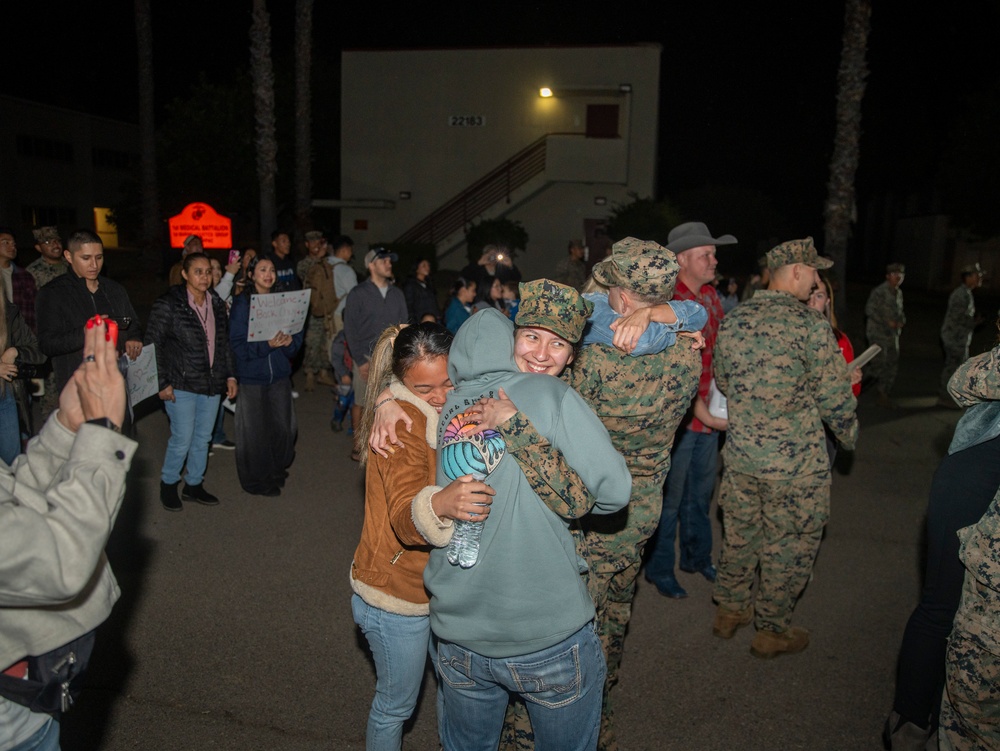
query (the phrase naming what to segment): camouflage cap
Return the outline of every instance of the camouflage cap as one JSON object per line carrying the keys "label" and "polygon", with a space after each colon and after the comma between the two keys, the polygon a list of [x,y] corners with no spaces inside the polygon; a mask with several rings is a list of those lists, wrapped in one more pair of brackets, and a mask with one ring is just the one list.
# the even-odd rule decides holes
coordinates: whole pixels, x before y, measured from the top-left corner
{"label": "camouflage cap", "polygon": [[34,241],[39,244],[47,242],[60,241],[59,233],[57,228],[53,226],[44,226],[33,230]]}
{"label": "camouflage cap", "polygon": [[819,256],[811,236],[806,238],[785,242],[771,249],[767,254],[768,268],[774,269],[793,264],[803,264],[816,269],[827,269],[833,266],[833,260]]}
{"label": "camouflage cap", "polygon": [[304,237],[305,241],[312,241],[319,240],[323,239],[323,233],[318,230],[312,230],[305,232]]}
{"label": "camouflage cap", "polygon": [[674,253],[653,241],[645,241],[629,237],[614,244],[611,255],[593,267],[593,276],[596,281],[607,287],[620,287],[640,295],[657,297],[662,296],[669,299],[673,294],[679,269]]}
{"label": "camouflage cap", "polygon": [[886,270],[886,274],[894,273],[905,274],[905,265],[897,262],[898,263],[891,263],[887,265]]}
{"label": "camouflage cap", "polygon": [[586,322],[593,311],[593,303],[583,298],[576,289],[547,279],[541,279],[519,284],[521,299],[515,322],[518,327],[537,327],[546,329],[574,344],[581,339]]}

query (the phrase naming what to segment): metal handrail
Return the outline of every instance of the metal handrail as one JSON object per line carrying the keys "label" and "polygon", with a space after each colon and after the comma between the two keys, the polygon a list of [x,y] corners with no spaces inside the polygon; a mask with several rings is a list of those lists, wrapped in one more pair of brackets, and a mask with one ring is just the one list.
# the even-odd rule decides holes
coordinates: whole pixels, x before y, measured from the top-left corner
{"label": "metal handrail", "polygon": [[545,170],[547,135],[541,137],[451,199],[397,238],[394,243],[434,243],[450,235],[487,209],[502,200],[511,203],[511,193]]}

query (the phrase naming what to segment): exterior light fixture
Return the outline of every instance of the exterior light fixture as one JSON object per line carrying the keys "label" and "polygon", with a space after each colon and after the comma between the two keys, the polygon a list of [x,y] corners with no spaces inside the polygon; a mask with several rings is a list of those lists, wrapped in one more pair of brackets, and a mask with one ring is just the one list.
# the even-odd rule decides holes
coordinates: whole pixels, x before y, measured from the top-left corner
{"label": "exterior light fixture", "polygon": [[624,83],[619,85],[619,92],[624,93],[632,93],[632,85],[628,83]]}
{"label": "exterior light fixture", "polygon": [[604,196],[596,196],[594,199],[594,204],[598,206],[603,206],[607,204],[607,198]]}
{"label": "exterior light fixture", "polygon": [[553,92],[551,88],[547,87],[543,87],[539,89],[539,96],[543,98],[548,98],[553,96]]}

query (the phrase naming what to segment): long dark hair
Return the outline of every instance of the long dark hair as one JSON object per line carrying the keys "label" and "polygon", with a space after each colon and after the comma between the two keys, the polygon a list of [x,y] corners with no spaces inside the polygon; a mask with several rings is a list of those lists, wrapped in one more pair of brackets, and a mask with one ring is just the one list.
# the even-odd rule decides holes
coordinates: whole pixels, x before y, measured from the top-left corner
{"label": "long dark hair", "polygon": [[419,324],[388,327],[382,334],[376,344],[370,359],[368,385],[361,423],[356,432],[355,446],[361,457],[362,466],[366,463],[369,451],[368,442],[374,419],[374,408],[377,396],[389,385],[393,377],[400,381],[417,362],[442,357],[447,357],[453,340],[453,334],[437,322],[424,322]]}

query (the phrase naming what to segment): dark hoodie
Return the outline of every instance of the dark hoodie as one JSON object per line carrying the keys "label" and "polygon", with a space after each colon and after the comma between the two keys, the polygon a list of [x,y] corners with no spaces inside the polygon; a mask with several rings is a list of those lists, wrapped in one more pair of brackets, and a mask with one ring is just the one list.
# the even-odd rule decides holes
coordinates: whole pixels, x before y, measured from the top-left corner
{"label": "dark hoodie", "polygon": [[455,386],[442,411],[439,427],[438,485],[446,485],[456,476],[477,470],[487,475],[486,482],[497,491],[484,526],[477,565],[464,569],[447,561],[447,549],[434,549],[424,573],[425,584],[431,595],[431,626],[437,636],[488,657],[503,658],[532,653],[553,646],[579,630],[594,617],[594,607],[580,574],[583,563],[577,557],[567,521],[556,515],[534,493],[515,459],[507,454],[499,434],[465,435],[460,429],[464,410],[483,396],[496,396],[501,387],[518,408],[577,472],[597,500],[593,513],[613,513],[628,504],[632,481],[623,458],[612,446],[606,429],[580,396],[557,377],[519,372],[513,358],[513,324],[498,310],[486,310],[472,316],[459,330],[449,354],[449,374]]}

